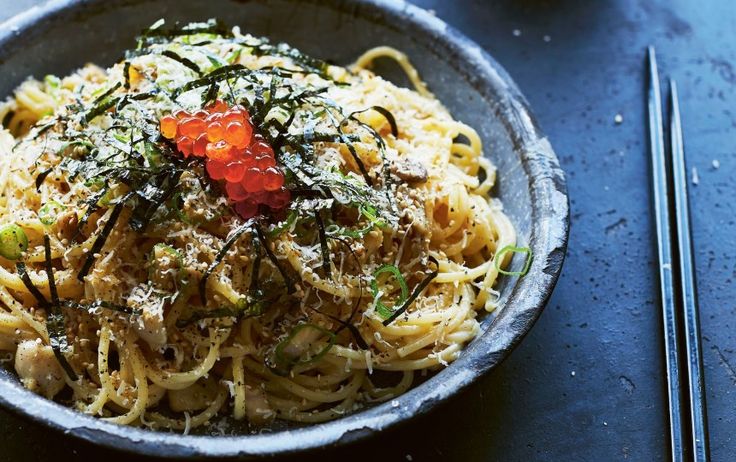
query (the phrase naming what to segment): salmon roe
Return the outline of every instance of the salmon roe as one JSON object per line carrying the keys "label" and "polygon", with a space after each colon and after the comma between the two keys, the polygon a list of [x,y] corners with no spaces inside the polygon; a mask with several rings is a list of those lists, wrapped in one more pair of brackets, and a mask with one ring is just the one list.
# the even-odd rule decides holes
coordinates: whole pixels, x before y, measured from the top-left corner
{"label": "salmon roe", "polygon": [[284,187],[284,174],[277,166],[274,151],[263,136],[254,132],[248,111],[240,105],[230,106],[223,101],[218,100],[203,108],[192,113],[182,110],[176,110],[170,115],[163,116],[160,120],[160,130],[163,137],[175,142],[178,150],[185,158],[191,155],[205,158],[205,168],[211,179],[225,182],[225,190],[237,213],[244,219],[255,217],[262,205],[277,213],[289,204],[291,197],[290,191]]}

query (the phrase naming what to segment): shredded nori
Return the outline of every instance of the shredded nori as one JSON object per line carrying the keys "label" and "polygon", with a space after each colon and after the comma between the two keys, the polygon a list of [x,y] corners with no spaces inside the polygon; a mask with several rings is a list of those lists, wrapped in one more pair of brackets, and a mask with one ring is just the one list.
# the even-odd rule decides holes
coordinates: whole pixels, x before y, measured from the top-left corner
{"label": "shredded nori", "polygon": [[50,309],[47,318],[46,324],[51,346],[55,356],[62,367],[72,381],[76,381],[78,378],[75,372],[62,353],[69,348],[65,325],[65,318],[63,313],[61,307],[56,286],[51,255],[50,240],[48,235],[44,235],[45,269],[48,279],[51,302],[48,306]]}
{"label": "shredded nori", "polygon": [[123,73],[124,77],[124,87],[127,91],[131,88],[130,81],[130,69],[131,65],[130,61],[126,61],[125,60]]}
{"label": "shredded nori", "polygon": [[101,308],[130,315],[140,315],[141,311],[127,306],[100,300],[87,304],[77,302],[70,300],[64,300],[60,303],[64,306],[88,312],[89,313],[93,313]]}
{"label": "shredded nori", "polygon": [[161,52],[161,55],[169,58],[178,62],[193,71],[198,75],[201,76],[202,72],[198,65],[189,59],[181,56],[174,52],[169,50],[165,50]]}
{"label": "shredded nori", "polygon": [[46,170],[45,170],[38,175],[35,180],[35,187],[37,192],[39,191],[40,187],[50,173],[52,173],[53,169],[54,168],[50,168]]}
{"label": "shredded nori", "polygon": [[269,247],[267,239],[262,230],[261,227],[256,224],[255,227],[258,237],[267,255],[273,264],[277,269],[281,275],[284,280],[285,284],[287,288],[287,293],[292,294],[295,290],[295,285],[293,280],[291,277],[283,267],[283,266],[278,260]]}
{"label": "shredded nori", "polygon": [[201,301],[203,305],[206,305],[206,284],[207,280],[212,273],[222,261],[229,250],[243,234],[249,231],[253,231],[255,219],[250,219],[243,224],[234,231],[231,234],[215,257],[215,259],[205,272],[199,282],[199,292]]}
{"label": "shredded nori", "polygon": [[81,269],[77,275],[78,280],[83,281],[90,270],[95,260],[95,254],[99,253],[114,227],[121,213],[126,200],[128,199],[129,195],[125,195],[114,207],[107,222],[100,233],[95,240],[92,247],[87,254],[85,261]]}
{"label": "shredded nori", "polygon": [[327,279],[331,279],[332,277],[331,272],[329,247],[327,241],[324,224],[321,215],[320,210],[316,210],[314,214],[315,220],[318,227],[318,231],[319,235],[320,245],[322,256],[322,267],[324,272]]}
{"label": "shredded nori", "polygon": [[36,299],[38,303],[41,308],[48,309],[49,305],[48,301],[45,297],[32,282],[29,275],[28,276],[26,265],[22,262],[16,262],[16,268],[17,272],[25,286],[29,291]]}
{"label": "shredded nori", "polygon": [[9,126],[11,121],[15,114],[15,111],[11,110],[5,114],[5,115],[2,120],[2,126],[7,129]]}

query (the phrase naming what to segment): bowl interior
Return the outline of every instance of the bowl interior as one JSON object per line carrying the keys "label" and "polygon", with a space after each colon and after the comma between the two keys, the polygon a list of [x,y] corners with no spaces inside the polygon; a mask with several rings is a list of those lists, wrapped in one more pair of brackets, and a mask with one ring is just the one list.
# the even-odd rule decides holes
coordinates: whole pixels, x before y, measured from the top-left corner
{"label": "bowl interior", "polygon": [[[505,72],[476,46],[427,13],[399,2],[370,1],[224,0],[165,0],[154,2],[139,0],[96,0],[84,2],[61,0],[0,25],[0,95],[7,95],[30,74],[40,79],[47,74],[65,75],[89,61],[107,66],[122,58],[123,50],[134,47],[134,35],[160,18],[185,22],[219,18],[250,33],[289,43],[307,53],[340,64],[348,64],[368,48],[387,44],[407,53],[431,89],[456,118],[476,128],[484,142],[484,150],[498,168],[498,184],[493,193],[500,198],[519,235],[519,242],[531,246],[536,256],[531,271],[524,279],[502,278],[499,288],[506,303],[499,316],[485,316],[482,321],[483,332],[454,364],[401,398],[399,407],[386,404],[333,422],[302,429],[282,429],[293,438],[278,438],[278,434],[225,438],[197,437],[155,433],[109,425],[49,403],[21,389],[13,377],[0,378],[1,401],[10,407],[60,429],[76,428],[76,435],[101,443],[146,452],[160,453],[165,445],[169,456],[200,454],[259,454],[291,451],[360,438],[428,409],[436,402],[470,383],[475,377],[499,362],[527,331],[540,312],[554,284],[562,262],[567,233],[567,203],[563,178],[551,149],[535,125],[524,100]],[[377,71],[392,80],[402,82],[402,75],[389,63],[377,63]]]}

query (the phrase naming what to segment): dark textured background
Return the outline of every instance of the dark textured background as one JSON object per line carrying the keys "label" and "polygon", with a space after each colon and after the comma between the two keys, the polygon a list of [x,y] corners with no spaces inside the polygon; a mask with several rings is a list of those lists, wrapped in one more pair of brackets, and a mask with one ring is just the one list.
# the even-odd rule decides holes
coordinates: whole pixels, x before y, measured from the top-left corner
{"label": "dark textured background", "polygon": [[[415,0],[486,48],[509,72],[526,95],[556,151],[567,174],[573,220],[567,263],[551,302],[530,334],[509,359],[466,393],[420,421],[360,445],[299,460],[342,460],[553,461],[666,460],[667,448],[662,349],[652,238],[648,158],[645,129],[643,60],[646,44],[657,46],[662,74],[677,78],[681,93],[686,150],[690,167],[697,169],[700,182],[690,187],[697,264],[712,454],[714,461],[732,461],[736,452],[736,284],[735,166],[736,88],[736,11],[731,0],[690,1],[686,0],[505,0]],[[135,458],[102,452],[0,411],[0,460],[21,462],[70,460],[129,461]],[[0,20],[37,4],[39,0],[0,0]],[[614,123],[618,113],[624,122]]]}

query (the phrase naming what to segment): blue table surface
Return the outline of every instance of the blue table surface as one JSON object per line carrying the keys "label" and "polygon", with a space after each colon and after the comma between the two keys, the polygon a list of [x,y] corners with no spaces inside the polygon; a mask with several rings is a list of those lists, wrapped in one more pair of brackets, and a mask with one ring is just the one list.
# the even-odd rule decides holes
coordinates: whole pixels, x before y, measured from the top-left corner
{"label": "blue table surface", "polygon": [[[736,227],[735,222],[736,112],[736,10],[731,1],[643,0],[594,1],[586,0],[415,0],[484,46],[510,73],[525,94],[556,151],[567,176],[572,212],[572,224],[567,261],[552,299],[531,333],[506,361],[467,392],[412,425],[355,446],[298,460],[354,459],[375,461],[394,460],[655,461],[667,459],[667,409],[655,261],[644,96],[644,54],[647,44],[656,45],[662,74],[676,78],[680,88],[686,150],[691,176],[690,191],[703,340],[711,450],[713,461],[731,461],[736,453],[736,284]],[[1,460],[24,462],[43,460],[128,460],[132,458],[101,451],[0,411]],[[36,4],[38,0],[3,0],[0,20]]]}

